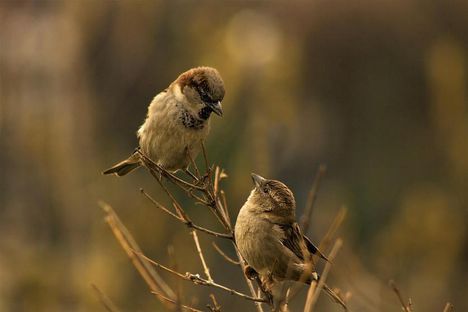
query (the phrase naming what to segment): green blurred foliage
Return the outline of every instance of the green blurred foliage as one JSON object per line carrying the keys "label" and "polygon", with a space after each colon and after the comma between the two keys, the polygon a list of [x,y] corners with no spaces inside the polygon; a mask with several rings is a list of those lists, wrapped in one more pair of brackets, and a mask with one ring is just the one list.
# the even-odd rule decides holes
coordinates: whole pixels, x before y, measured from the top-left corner
{"label": "green blurred foliage", "polygon": [[[215,116],[208,144],[209,158],[226,169],[230,177],[224,183],[233,217],[249,193],[251,171],[285,181],[295,192],[300,214],[317,165],[325,162],[329,168],[313,215],[311,237],[318,242],[342,204],[349,206],[348,217],[340,233],[346,243],[331,273],[331,284],[352,293],[351,306],[356,311],[394,311],[400,308],[386,281],[394,277],[405,295],[411,297],[417,311],[441,311],[446,301],[452,301],[458,311],[467,310],[468,212],[468,112],[467,108],[468,6],[467,1],[341,1],[4,1],[0,4],[0,311],[97,311],[101,308],[89,285],[94,282],[125,311],[162,310],[162,306],[149,292],[104,223],[97,202],[102,199],[112,204],[148,255],[184,271],[202,272],[187,230],[151,206],[138,192],[141,186],[163,202],[167,201],[154,181],[142,170],[121,179],[101,176],[100,171],[130,153],[137,144],[135,132],[145,115],[148,102],[182,72],[193,66],[206,65],[217,67],[226,82],[225,115],[221,120]],[[210,238],[200,234],[215,279],[239,289],[245,289],[238,269],[224,262],[211,248]],[[201,307],[208,302],[208,290],[169,278],[171,285],[183,288],[184,301]],[[195,221],[216,228],[216,222],[206,209],[183,201]],[[253,308],[251,304],[217,292],[225,312]],[[325,298],[319,301],[320,311],[334,311],[338,308]],[[176,263],[167,254],[168,245],[174,246]],[[292,309],[300,309],[304,300],[298,298]],[[218,242],[232,255],[229,243]]]}

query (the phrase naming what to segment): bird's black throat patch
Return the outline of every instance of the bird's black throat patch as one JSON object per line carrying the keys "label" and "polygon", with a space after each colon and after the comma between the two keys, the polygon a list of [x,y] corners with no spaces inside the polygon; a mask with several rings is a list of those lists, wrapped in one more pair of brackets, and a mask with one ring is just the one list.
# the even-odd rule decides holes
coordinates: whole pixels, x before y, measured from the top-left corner
{"label": "bird's black throat patch", "polygon": [[205,106],[198,112],[198,116],[201,120],[205,120],[204,121],[208,119],[213,111],[210,107],[206,106]]}
{"label": "bird's black throat patch", "polygon": [[210,107],[205,106],[198,112],[198,116],[196,117],[189,112],[188,110],[184,109],[183,108],[182,112],[180,116],[180,119],[182,123],[186,128],[193,129],[202,129],[205,125],[206,120],[210,117],[212,111]]}

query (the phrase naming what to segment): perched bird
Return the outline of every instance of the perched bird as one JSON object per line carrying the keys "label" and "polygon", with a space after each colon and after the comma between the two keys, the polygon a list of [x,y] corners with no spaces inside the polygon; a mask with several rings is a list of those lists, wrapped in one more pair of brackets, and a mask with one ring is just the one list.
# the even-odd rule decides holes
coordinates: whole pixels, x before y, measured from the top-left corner
{"label": "perched bird", "polygon": [[[137,133],[140,149],[146,156],[166,170],[174,172],[180,169],[186,170],[190,162],[190,157],[195,158],[200,149],[200,142],[206,138],[210,130],[209,118],[212,112],[220,116],[223,114],[221,103],[225,94],[224,83],[218,71],[210,67],[197,67],[183,73],[164,91],[156,95],[148,108],[147,117]],[[135,152],[127,159],[104,171],[103,174],[115,174],[122,176],[139,167],[141,163],[138,152]]]}
{"label": "perched bird", "polygon": [[314,269],[312,262],[312,255],[316,254],[326,259],[314,244],[306,237],[302,233],[296,221],[295,212],[296,205],[293,194],[287,186],[279,181],[266,179],[256,174],[251,173],[255,186],[239,213],[235,227],[235,239],[240,253],[251,268],[263,278],[270,278],[274,281],[292,280],[310,283],[313,279],[317,280],[318,276]]}
{"label": "perched bird", "polygon": [[[245,274],[250,278],[258,274],[264,289],[271,300],[275,310],[285,304],[284,289],[280,283],[284,281],[296,281],[309,284],[314,280],[318,280],[319,276],[315,271],[312,255],[317,255],[327,261],[329,261],[308,238],[303,235],[296,221],[295,212],[296,205],[293,194],[287,186],[279,181],[266,179],[252,172],[252,178],[255,186],[239,213],[235,227],[235,239],[239,252],[247,263]],[[325,284],[323,288],[329,296],[347,310],[345,302],[332,290]]]}

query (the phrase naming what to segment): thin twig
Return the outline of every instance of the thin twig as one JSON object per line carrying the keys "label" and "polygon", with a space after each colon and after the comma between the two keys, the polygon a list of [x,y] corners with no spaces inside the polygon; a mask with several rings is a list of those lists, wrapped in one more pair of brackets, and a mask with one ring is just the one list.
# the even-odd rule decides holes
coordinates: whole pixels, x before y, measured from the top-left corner
{"label": "thin twig", "polygon": [[308,290],[307,295],[306,301],[304,309],[304,312],[307,312],[312,310],[312,301],[317,285],[317,281],[313,279]]}
{"label": "thin twig", "polygon": [[154,199],[142,188],[140,188],[140,192],[154,204],[155,206],[171,216],[177,220],[185,223],[185,220],[181,217],[178,216],[172,212],[163,205],[158,202]]}
{"label": "thin twig", "polygon": [[454,306],[449,302],[447,302],[444,308],[443,312],[449,312],[453,311]]}
{"label": "thin twig", "polygon": [[[308,312],[312,311],[317,301],[321,291],[324,288],[336,301],[342,305],[345,310],[347,309],[345,303],[330,289],[326,286],[325,282],[329,272],[331,268],[331,263],[327,262],[313,294],[309,308],[309,310],[304,310],[304,312]],[[341,239],[337,239],[330,253],[329,257],[331,261],[335,258],[337,254],[343,243]]]}
{"label": "thin twig", "polygon": [[178,177],[172,173],[166,170],[157,164],[143,153],[140,149],[138,153],[143,161],[144,166],[149,170],[152,171],[156,171],[167,178],[172,182],[178,185],[186,190],[184,187],[188,187],[190,189],[197,189],[201,191],[203,190],[203,187],[190,183]]}
{"label": "thin twig", "polygon": [[[226,234],[213,231],[200,226],[195,224],[191,221],[178,216],[172,212],[167,208],[158,202],[142,189],[140,189],[140,192],[154,204],[155,206],[171,216],[180,222],[191,228],[217,237],[229,239],[233,239],[233,236],[230,234]],[[185,212],[185,216],[189,216],[186,214]]]}
{"label": "thin twig", "polygon": [[[179,278],[175,278],[175,286],[172,287],[175,288],[176,298],[175,296],[174,300],[176,307],[175,307],[177,312],[181,312],[183,310],[182,303],[182,286],[181,281]],[[173,245],[168,245],[167,247],[167,251],[170,262],[171,267],[176,271],[178,271],[177,257],[175,255],[175,250]]]}
{"label": "thin twig", "polygon": [[390,286],[397,296],[400,302],[401,306],[403,310],[403,311],[407,312],[411,312],[411,310],[409,307],[404,301],[400,291],[396,284],[393,280],[390,280],[389,283]]}
{"label": "thin twig", "polygon": [[222,190],[220,190],[220,195],[221,201],[220,206],[224,208],[224,214],[226,217],[228,224],[231,224],[231,220],[227,204],[227,201],[225,192]]}
{"label": "thin twig", "polygon": [[324,236],[319,245],[319,250],[326,250],[332,241],[333,238],[336,233],[343,222],[346,216],[347,212],[347,208],[344,206],[342,207],[341,207],[334,219],[327,232]]}
{"label": "thin twig", "polygon": [[212,306],[211,311],[216,312],[221,312],[221,307],[217,301],[214,295],[212,294],[210,294],[210,299],[211,297],[213,304],[213,308]]}
{"label": "thin twig", "polygon": [[215,242],[212,242],[212,244],[215,250],[226,260],[231,263],[235,265],[240,265],[240,262],[233,259],[226,255]]}
{"label": "thin twig", "polygon": [[219,188],[220,174],[220,170],[219,166],[216,166],[215,168],[215,172],[214,183],[213,190],[214,194],[218,194]]}
{"label": "thin twig", "polygon": [[202,227],[194,224],[192,223],[190,223],[186,225],[201,232],[203,232],[214,236],[217,237],[233,240],[233,236],[230,234],[226,234],[213,231]]}
{"label": "thin twig", "polygon": [[[346,214],[346,208],[344,207],[339,210],[339,211],[330,225],[326,233],[320,243],[318,249],[322,251],[326,250],[332,238],[342,223]],[[289,298],[291,299],[295,297],[299,292],[302,287],[302,284],[295,284],[290,287],[290,294]],[[318,254],[312,256],[312,260],[311,260],[313,264],[317,263],[320,258]],[[328,263],[332,263],[331,259],[328,257]]]}
{"label": "thin twig", "polygon": [[213,280],[211,276],[209,268],[205,260],[196,231],[192,230],[194,231],[191,231],[191,234],[194,240],[195,245],[202,264],[205,274],[207,278],[210,282],[213,282]]}
{"label": "thin twig", "polygon": [[326,167],[324,164],[320,164],[318,169],[312,186],[309,192],[307,199],[305,208],[300,220],[301,227],[306,234],[309,227],[310,218],[312,214],[314,205],[316,200],[318,191],[322,177],[326,174]]}
{"label": "thin twig", "polygon": [[[152,267],[138,257],[135,256],[134,252],[141,252],[140,248],[131,235],[122,223],[111,206],[101,201],[99,204],[106,214],[105,220],[110,227],[113,233],[120,245],[127,254],[135,267],[149,287],[151,291],[157,291],[164,294],[166,297],[175,298],[175,293]],[[164,301],[161,301],[165,304],[168,304]]]}
{"label": "thin twig", "polygon": [[194,168],[196,177],[199,181],[201,177],[200,172],[197,165],[196,164],[190,152],[187,150],[188,157],[191,163]]}
{"label": "thin twig", "polygon": [[103,293],[95,284],[91,284],[92,287],[95,291],[99,300],[104,307],[108,312],[119,312],[119,310],[116,306],[110,299],[110,298]]}
{"label": "thin twig", "polygon": [[212,182],[212,174],[213,168],[208,166],[208,159],[204,142],[201,140],[201,145],[205,162],[207,182],[208,182],[205,189],[205,194],[208,198],[209,202],[208,206],[212,209],[215,214],[226,229],[232,231],[232,228],[229,221],[226,217],[225,213],[224,213],[219,201],[217,200],[218,198],[217,194],[214,190],[214,186]]}
{"label": "thin twig", "polygon": [[203,312],[203,311],[189,306],[178,303],[178,301],[171,299],[155,291],[151,291],[151,293],[155,295],[159,298],[171,303],[175,305],[178,305],[183,308],[189,311],[198,312]]}
{"label": "thin twig", "polygon": [[147,257],[143,253],[136,251],[132,251],[139,257],[140,257],[153,265],[166,271],[185,280],[190,281],[197,285],[207,286],[217,288],[229,293],[243,298],[249,300],[256,302],[266,302],[266,300],[261,298],[254,297],[247,295],[225,286],[209,280],[201,278],[198,274],[195,274],[188,272],[184,274],[180,273],[157,262]]}
{"label": "thin twig", "polygon": [[[257,294],[253,285],[252,281],[244,274],[243,275],[245,280],[252,295],[253,296],[257,296]],[[237,247],[233,241],[233,243],[234,247],[236,251],[237,256],[239,260],[239,262],[242,272],[245,272],[245,265],[241,255]],[[260,302],[256,302],[256,307],[258,312],[263,312],[263,308]]]}
{"label": "thin twig", "polygon": [[205,145],[203,140],[200,141],[201,145],[203,156],[205,163],[205,170],[208,174],[210,173],[210,169],[208,159],[206,150]]}
{"label": "thin twig", "polygon": [[[190,227],[219,237],[229,238],[233,241],[233,227],[231,225],[224,192],[217,187],[221,197],[218,197],[214,189],[213,183],[211,179],[213,168],[209,166],[205,147],[203,142],[201,142],[205,163],[206,173],[204,176],[207,182],[204,186],[193,185],[178,178],[171,173],[165,170],[156,164],[150,159],[144,155],[141,151],[139,153],[144,165],[157,181],[172,201],[172,203],[178,216],[173,213],[170,215],[180,221],[185,220],[185,224]],[[225,229],[229,231],[231,235],[218,233],[203,228],[193,224],[181,206],[174,197],[164,185],[161,180],[161,176],[168,178],[168,180],[177,186],[186,193],[189,197],[194,199],[198,203],[202,204],[208,207],[218,219]],[[254,299],[258,312],[264,312],[261,303],[267,301],[256,296],[256,292],[251,281],[243,274],[251,294],[251,296],[243,295]],[[241,268],[243,269],[244,265],[236,246],[234,244]],[[226,176],[222,169],[219,175],[216,179],[218,184],[220,179]],[[204,199],[195,194],[194,191],[200,191],[205,197]],[[218,285],[214,281],[212,286],[220,288],[226,286]],[[208,285],[206,282],[199,282],[199,284]],[[226,288],[225,291],[233,291],[232,289]],[[166,213],[171,210],[166,208]]]}

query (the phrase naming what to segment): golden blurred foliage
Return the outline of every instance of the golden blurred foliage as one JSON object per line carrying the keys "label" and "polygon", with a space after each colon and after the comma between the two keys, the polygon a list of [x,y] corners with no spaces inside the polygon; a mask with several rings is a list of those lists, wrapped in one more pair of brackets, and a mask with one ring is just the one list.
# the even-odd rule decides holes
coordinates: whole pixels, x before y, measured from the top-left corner
{"label": "golden blurred foliage", "polygon": [[[0,5],[0,311],[98,311],[102,309],[90,285],[94,283],[124,311],[159,311],[164,307],[150,294],[107,228],[97,202],[103,199],[112,205],[148,255],[172,265],[167,246],[173,246],[180,271],[202,272],[185,228],[154,209],[139,193],[140,186],[167,205],[165,195],[143,169],[121,179],[101,176],[101,171],[136,148],[135,133],[152,98],[186,69],[204,64],[218,68],[226,84],[223,118],[214,118],[207,146],[210,160],[226,169],[229,178],[222,181],[233,217],[250,192],[250,171],[283,181],[293,189],[301,213],[318,163],[326,163],[328,169],[312,216],[310,237],[319,242],[340,206],[348,206],[348,217],[340,233],[345,243],[329,281],[352,293],[350,305],[354,311],[394,311],[400,307],[386,281],[394,278],[407,295],[413,299],[416,311],[441,310],[447,301],[454,303],[456,312],[467,310],[468,215],[468,76],[468,5],[466,1],[314,1],[46,1],[4,1]],[[216,279],[242,290],[243,285],[236,267],[227,266],[203,235],[199,236]],[[209,302],[208,291],[167,278],[171,284],[184,291],[186,301],[202,306]],[[195,221],[216,228],[216,223],[207,210],[184,199],[182,203]],[[250,310],[252,306],[228,295],[218,295],[224,311]],[[335,311],[336,306],[319,299],[317,310]]]}

